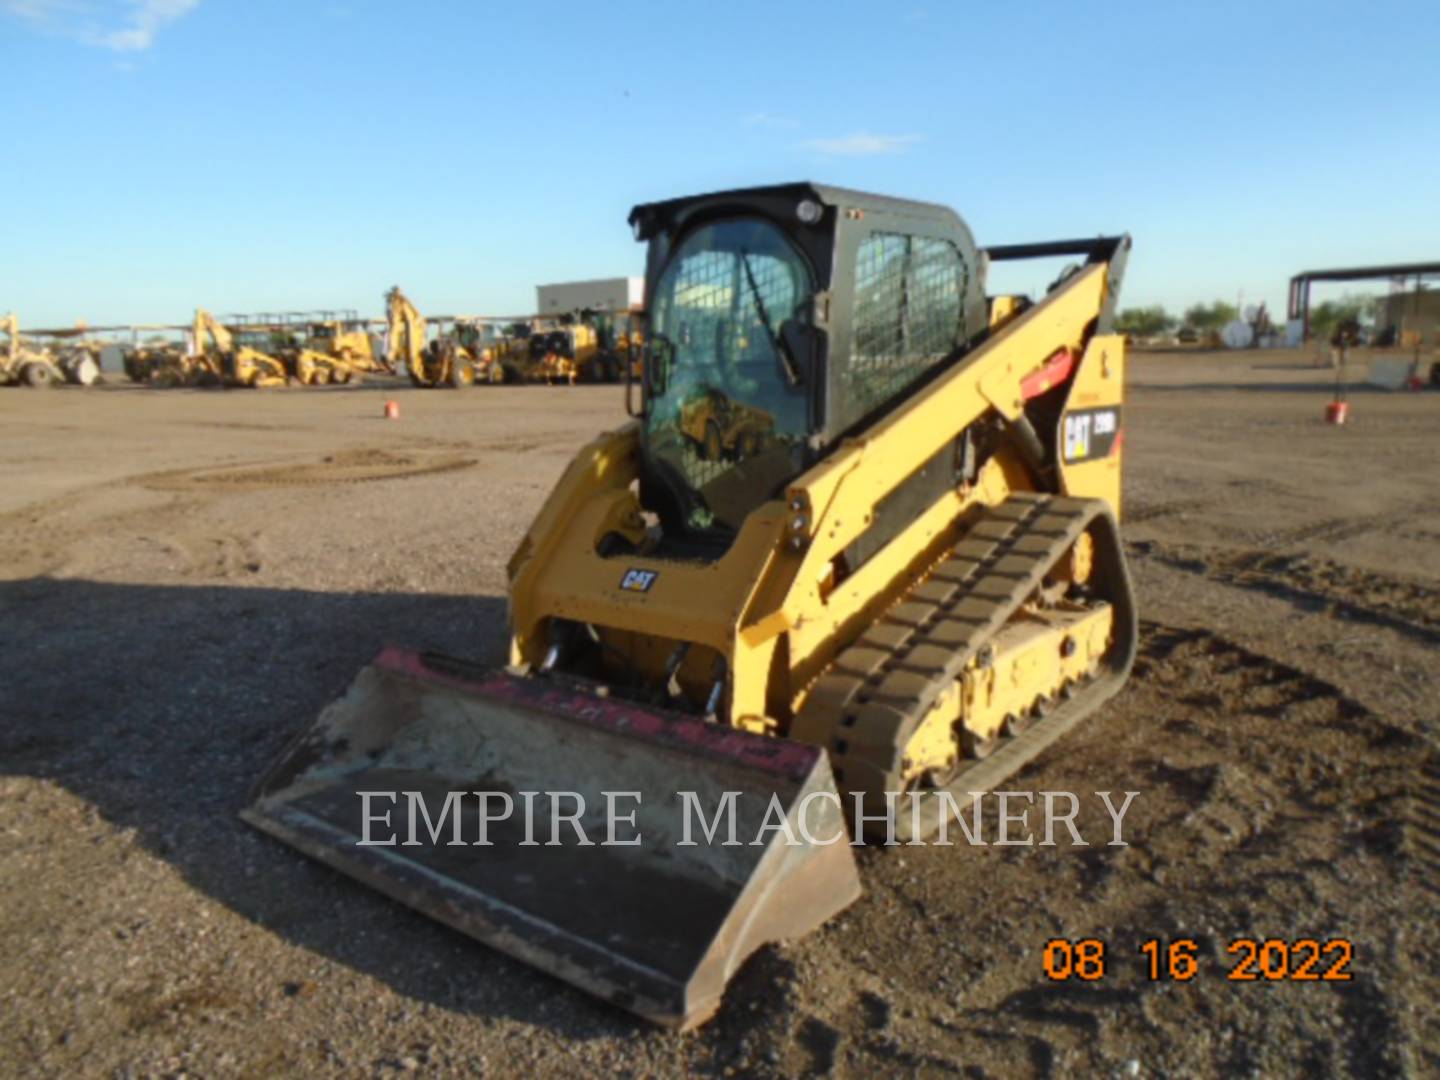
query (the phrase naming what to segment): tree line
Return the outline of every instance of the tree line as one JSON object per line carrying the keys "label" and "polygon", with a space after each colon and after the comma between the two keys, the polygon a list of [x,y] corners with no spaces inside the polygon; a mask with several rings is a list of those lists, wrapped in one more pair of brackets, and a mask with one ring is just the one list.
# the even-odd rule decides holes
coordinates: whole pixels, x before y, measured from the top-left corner
{"label": "tree line", "polygon": [[[1240,315],[1236,306],[1220,299],[1209,303],[1198,303],[1186,308],[1181,317],[1173,315],[1161,304],[1123,309],[1117,317],[1116,326],[1119,332],[1138,337],[1154,337],[1173,333],[1183,328],[1189,328],[1202,335],[1218,331]],[[1375,296],[1346,294],[1337,300],[1328,300],[1310,308],[1310,327],[1312,335],[1328,337],[1341,322],[1352,319],[1357,320],[1374,314],[1378,301]]]}

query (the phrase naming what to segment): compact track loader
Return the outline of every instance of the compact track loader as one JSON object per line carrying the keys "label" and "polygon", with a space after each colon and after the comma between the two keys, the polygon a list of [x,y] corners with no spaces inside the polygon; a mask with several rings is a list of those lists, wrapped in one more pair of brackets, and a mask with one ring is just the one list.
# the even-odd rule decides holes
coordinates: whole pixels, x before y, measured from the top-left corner
{"label": "compact track loader", "polygon": [[[1138,624],[1119,537],[1124,341],[1111,330],[1129,237],[979,249],[951,209],[805,183],[642,204],[630,220],[648,247],[644,373],[629,423],[585,446],[562,476],[509,563],[510,666],[495,672],[445,657],[386,649],[262,777],[243,816],[257,827],[479,939],[659,1023],[690,1028],[716,1011],[727,979],[760,944],[803,935],[852,902],[861,891],[849,841],[922,836],[1008,776],[1118,690],[1132,665]],[[990,261],[1057,256],[1079,259],[1038,301],[985,295]]]}
{"label": "compact track loader", "polygon": [[359,384],[367,375],[379,372],[394,373],[387,360],[375,354],[370,335],[353,315],[350,319],[327,319],[306,324],[304,338],[285,351],[284,360],[293,378],[302,385]]}

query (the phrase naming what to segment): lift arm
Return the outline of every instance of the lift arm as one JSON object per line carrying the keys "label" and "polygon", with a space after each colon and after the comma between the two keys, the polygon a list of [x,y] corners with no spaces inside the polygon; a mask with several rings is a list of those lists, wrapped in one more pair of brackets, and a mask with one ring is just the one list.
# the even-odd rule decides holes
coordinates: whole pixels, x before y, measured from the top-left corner
{"label": "lift arm", "polygon": [[387,319],[386,359],[392,366],[402,361],[411,372],[419,370],[421,355],[426,343],[426,320],[397,286],[386,293]]}
{"label": "lift arm", "polygon": [[192,324],[193,344],[193,355],[204,355],[206,351],[206,339],[211,340],[218,351],[228,352],[233,350],[234,340],[229,330],[222,325],[214,316],[205,309],[196,307]]}

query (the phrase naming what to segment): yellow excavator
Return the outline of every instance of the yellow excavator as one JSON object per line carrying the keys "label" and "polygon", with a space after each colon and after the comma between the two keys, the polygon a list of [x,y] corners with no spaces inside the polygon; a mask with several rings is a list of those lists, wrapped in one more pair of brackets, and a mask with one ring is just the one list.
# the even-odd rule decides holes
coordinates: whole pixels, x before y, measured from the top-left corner
{"label": "yellow excavator", "polygon": [[[923,839],[955,818],[1118,691],[1137,648],[1137,616],[1119,535],[1124,341],[1112,329],[1128,236],[982,248],[950,208],[801,182],[638,205],[630,222],[648,244],[644,372],[630,422],[584,446],[561,477],[508,563],[510,663],[503,669],[389,647],[261,778],[243,815],[252,825],[462,931],[655,1022],[688,1029],[716,1012],[727,980],[758,946],[804,935],[854,901],[861,887],[850,842]],[[986,296],[987,266],[1002,259],[1074,258],[1044,297]],[[736,418],[717,453],[686,433],[687,411],[698,399]]]}
{"label": "yellow excavator", "polygon": [[475,358],[453,335],[427,343],[427,321],[396,285],[386,293],[387,329],[386,358],[392,366],[403,363],[412,382],[416,387],[431,388],[443,387],[458,388],[473,386],[476,381]]}
{"label": "yellow excavator", "polygon": [[205,309],[196,308],[192,322],[190,350],[185,367],[183,382],[201,385],[220,385],[253,388],[284,386],[288,381],[288,371],[283,361],[249,345],[238,342],[234,334]]}

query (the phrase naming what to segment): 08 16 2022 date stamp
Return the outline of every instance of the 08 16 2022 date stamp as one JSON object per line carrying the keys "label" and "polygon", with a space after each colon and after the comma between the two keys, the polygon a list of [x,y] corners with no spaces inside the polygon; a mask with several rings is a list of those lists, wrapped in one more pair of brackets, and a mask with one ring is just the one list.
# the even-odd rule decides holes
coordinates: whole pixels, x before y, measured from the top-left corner
{"label": "08 16 2022 date stamp", "polygon": [[[1223,942],[1224,959],[1216,963],[1208,957],[1197,939],[1184,937],[1167,940],[1156,937],[1145,940],[1136,952],[1144,977],[1151,981],[1189,982],[1208,969],[1221,973],[1226,980],[1236,982],[1349,982],[1354,978],[1350,970],[1355,950],[1352,942],[1344,937],[1295,939],[1238,937]],[[1043,972],[1049,980],[1059,982],[1075,980],[1091,982],[1105,979],[1111,972],[1111,949],[1099,938],[1064,939],[1058,938],[1047,941],[1042,954]]]}

